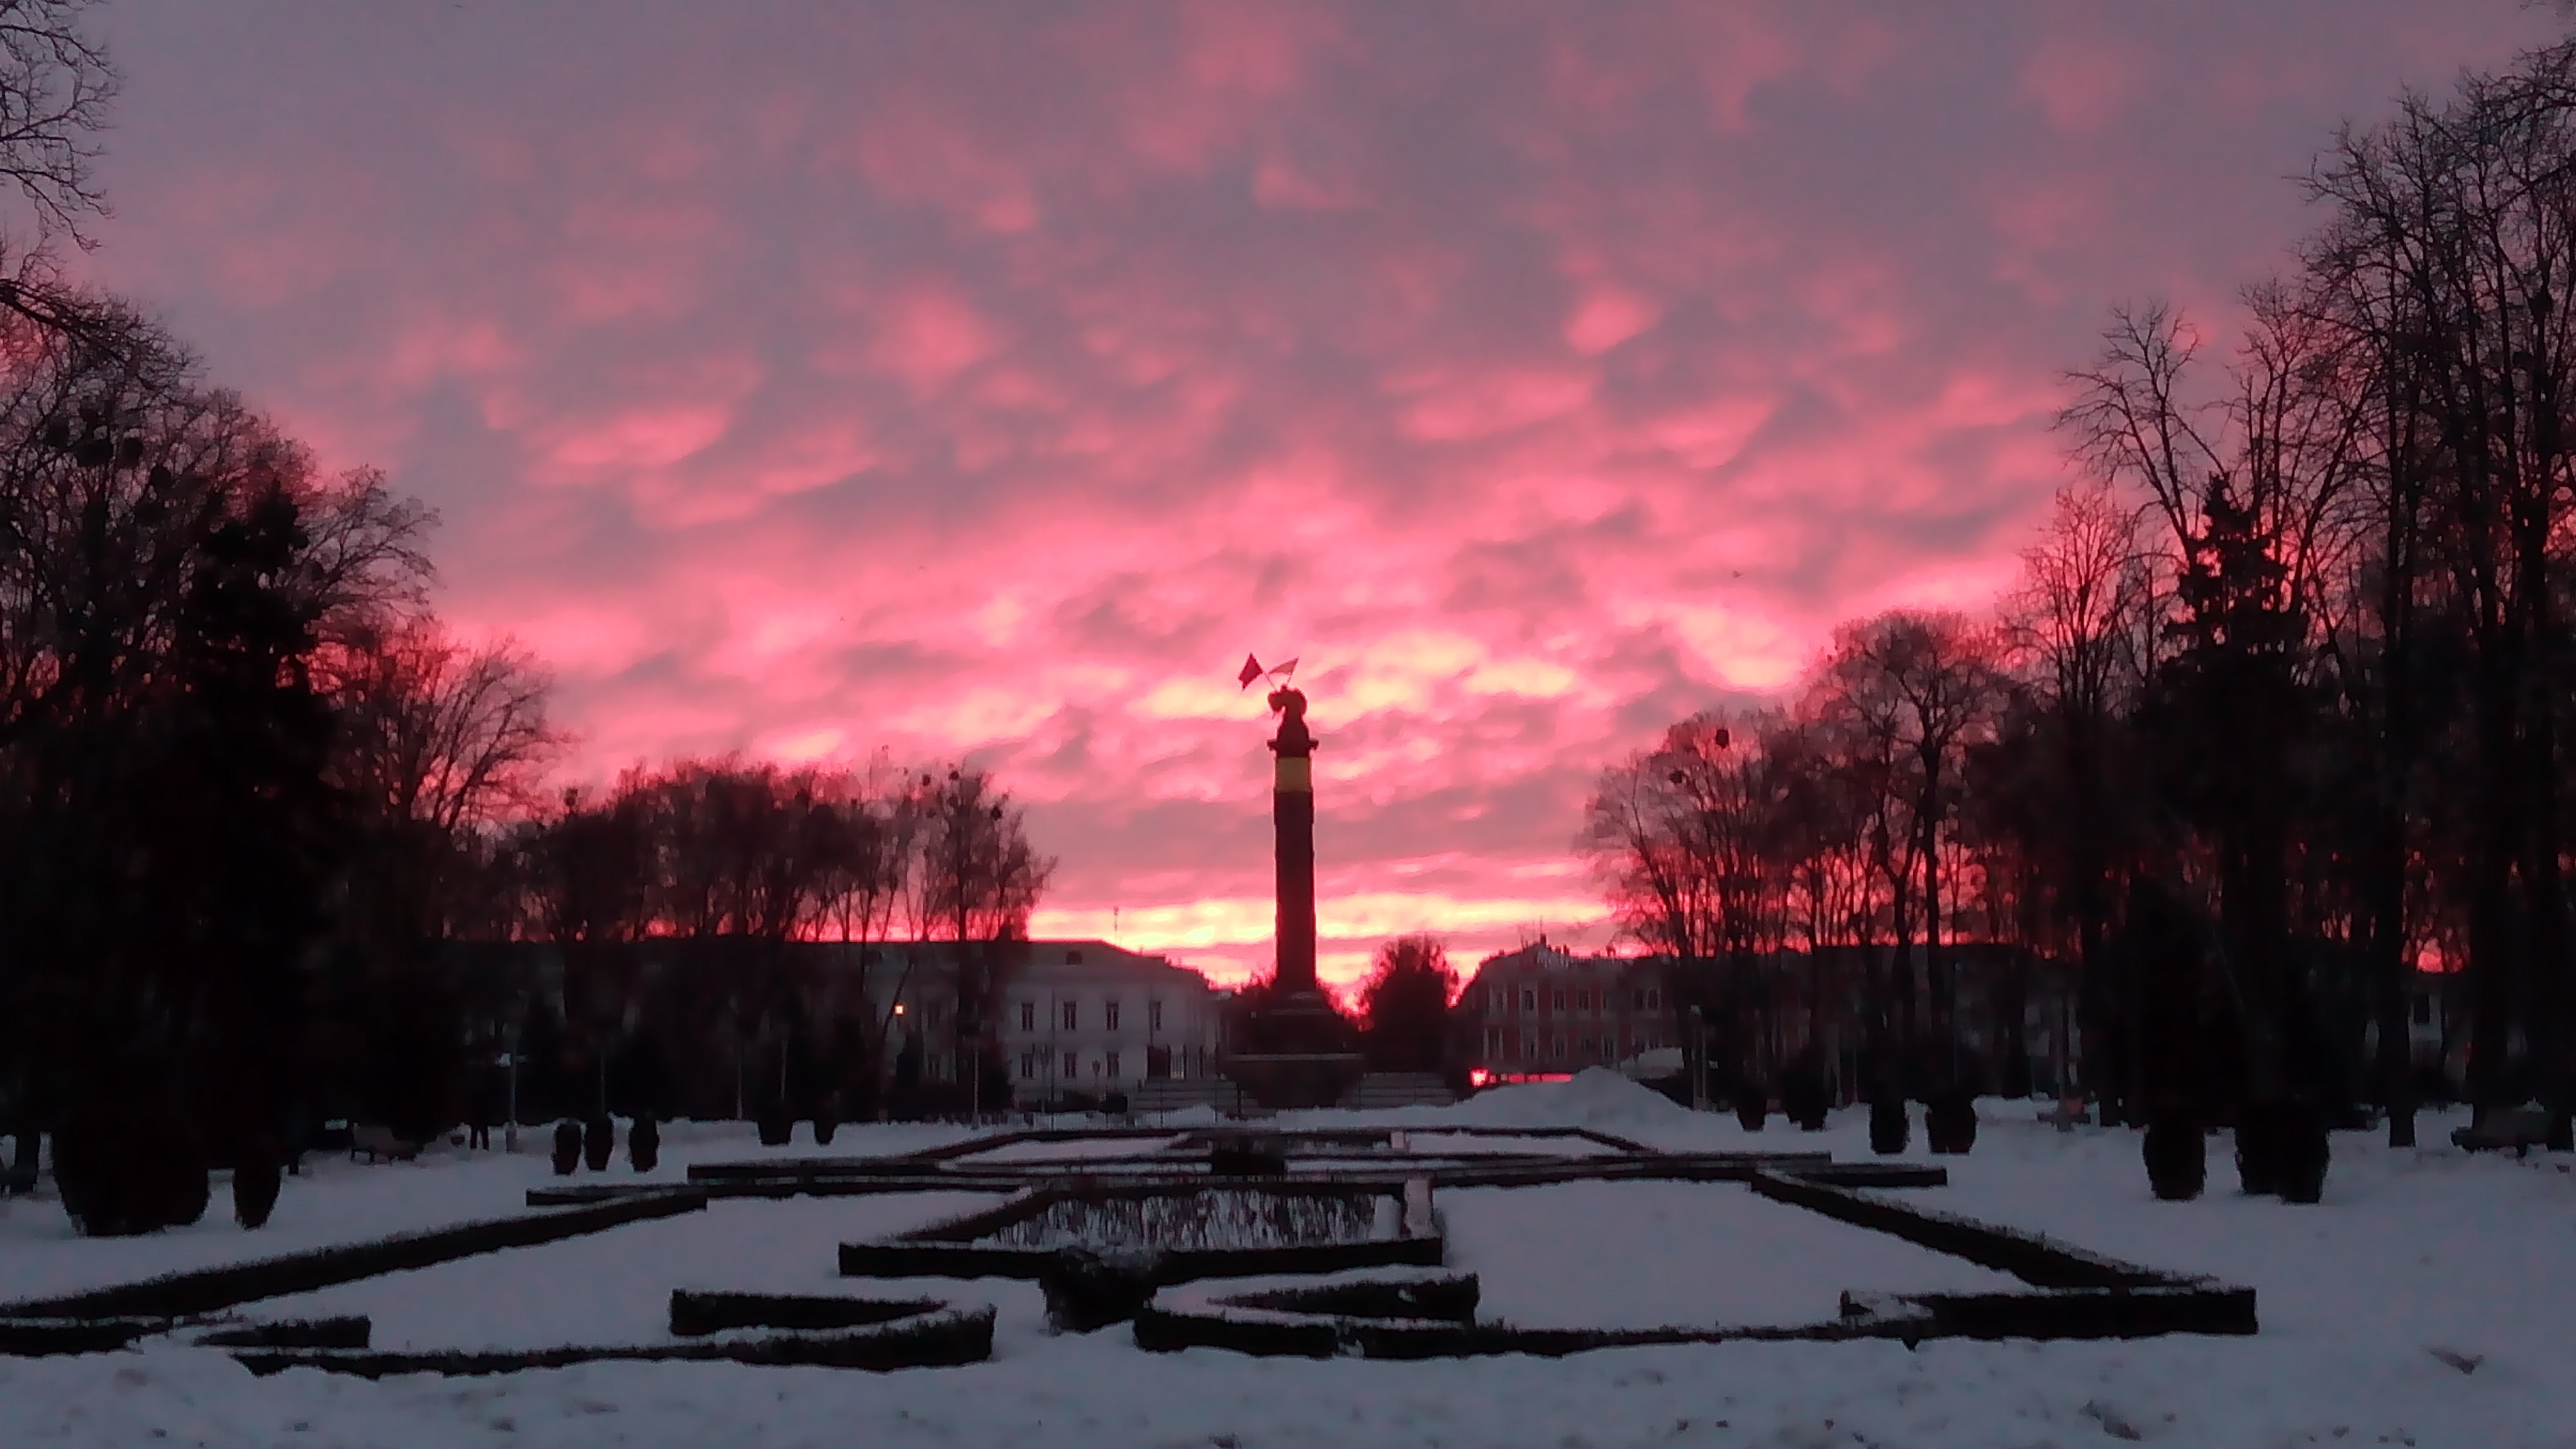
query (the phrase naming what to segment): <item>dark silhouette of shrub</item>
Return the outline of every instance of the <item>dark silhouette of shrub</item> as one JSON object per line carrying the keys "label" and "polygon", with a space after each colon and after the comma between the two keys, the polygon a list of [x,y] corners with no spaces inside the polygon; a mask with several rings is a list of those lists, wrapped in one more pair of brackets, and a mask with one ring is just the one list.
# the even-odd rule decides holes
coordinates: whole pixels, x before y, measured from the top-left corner
{"label": "dark silhouette of shrub", "polygon": [[1874,1099],[1869,1105],[1869,1137],[1872,1151],[1880,1155],[1894,1155],[1906,1151],[1910,1138],[1910,1121],[1906,1101],[1891,1094]]}
{"label": "dark silhouette of shrub", "polygon": [[1076,1247],[1059,1251],[1039,1276],[1050,1323],[1061,1332],[1088,1333],[1132,1318],[1152,1300],[1155,1290],[1151,1262],[1109,1256],[1092,1249]]}
{"label": "dark silhouette of shrub", "polygon": [[1101,1104],[1101,1109],[1104,1113],[1115,1116],[1123,1116],[1128,1113],[1130,1104],[1128,1096],[1124,1091],[1113,1091],[1104,1095]]}
{"label": "dark silhouette of shrub", "polygon": [[560,1120],[554,1130],[552,1153],[552,1166],[555,1175],[568,1176],[574,1172],[582,1157],[583,1135],[580,1124],[569,1118]]}
{"label": "dark silhouette of shrub", "polygon": [[85,1236],[132,1236],[200,1221],[211,1196],[207,1165],[195,1135],[175,1113],[131,1104],[90,1107],[56,1134],[55,1173],[66,1211]]}
{"label": "dark silhouette of shrub", "polygon": [[839,1124],[838,1113],[834,1105],[828,1101],[817,1107],[811,1126],[814,1141],[819,1146],[827,1146],[832,1142]]}
{"label": "dark silhouette of shrub", "polygon": [[1951,1089],[1935,1095],[1927,1105],[1926,1122],[1926,1144],[1934,1154],[1966,1154],[1972,1150],[1977,1132],[1977,1120],[1973,1096],[1964,1089]]}
{"label": "dark silhouette of shrub", "polygon": [[1734,1101],[1735,1114],[1742,1129],[1749,1133],[1757,1133],[1763,1130],[1767,1117],[1768,1108],[1767,1095],[1759,1085],[1746,1084],[1738,1088]]}
{"label": "dark silhouette of shrub", "polygon": [[2300,1204],[2318,1203],[2329,1170],[2331,1150],[2325,1115],[2318,1103],[2302,1100],[2282,1104],[2274,1110],[2271,1142],[2275,1166],[2275,1189],[2285,1202]]}
{"label": "dark silhouette of shrub", "polygon": [[2200,1196],[2206,1181],[2206,1136],[2196,1115],[2178,1106],[2152,1111],[2142,1142],[2142,1154],[2153,1194],[2162,1201],[2186,1201]]}
{"label": "dark silhouette of shrub", "polygon": [[1802,1054],[1801,1059],[1790,1067],[1783,1077],[1781,1085],[1781,1113],[1804,1131],[1823,1130],[1830,1107],[1830,1097],[1821,1066],[1812,1054]]}
{"label": "dark silhouette of shrub", "polygon": [[601,1113],[590,1118],[583,1126],[583,1163],[591,1171],[605,1171],[613,1157],[615,1144],[615,1126],[613,1118]]}
{"label": "dark silhouette of shrub", "polygon": [[757,1122],[758,1141],[765,1146],[786,1146],[792,1141],[794,1119],[783,1107],[764,1111]]}
{"label": "dark silhouette of shrub", "polygon": [[231,1186],[235,1220],[245,1229],[259,1229],[269,1220],[281,1189],[282,1173],[275,1157],[265,1152],[235,1166]]}
{"label": "dark silhouette of shrub", "polygon": [[2235,1129],[2235,1160],[2239,1175],[2241,1191],[2249,1195],[2276,1195],[2280,1190],[2280,1171],[2276,1125],[2277,1108],[2272,1103],[2248,1101],[2237,1106]]}
{"label": "dark silhouette of shrub", "polygon": [[648,1115],[638,1117],[631,1126],[628,1137],[628,1156],[633,1170],[639,1173],[651,1173],[658,1165],[659,1131],[656,1119]]}

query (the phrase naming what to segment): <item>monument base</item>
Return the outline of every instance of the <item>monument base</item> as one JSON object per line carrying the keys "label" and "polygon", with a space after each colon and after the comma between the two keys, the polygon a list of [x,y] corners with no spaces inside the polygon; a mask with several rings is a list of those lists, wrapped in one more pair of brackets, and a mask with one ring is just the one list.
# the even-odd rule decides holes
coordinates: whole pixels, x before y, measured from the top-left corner
{"label": "monument base", "polygon": [[1297,992],[1252,1013],[1239,1030],[1239,1044],[1227,1056],[1220,1070],[1247,1096],[1263,1107],[1276,1111],[1335,1106],[1365,1070],[1364,1058],[1354,1050],[1350,1024],[1318,991]]}

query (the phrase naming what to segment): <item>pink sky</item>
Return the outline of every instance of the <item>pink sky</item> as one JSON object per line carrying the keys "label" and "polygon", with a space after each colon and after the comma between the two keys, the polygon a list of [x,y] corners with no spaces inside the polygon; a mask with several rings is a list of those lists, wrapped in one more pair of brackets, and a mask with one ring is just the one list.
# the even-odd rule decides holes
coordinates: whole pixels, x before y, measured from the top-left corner
{"label": "pink sky", "polygon": [[129,80],[104,175],[117,211],[89,268],[166,318],[233,384],[341,464],[376,463],[441,512],[442,611],[468,632],[516,634],[553,664],[584,778],[677,753],[969,759],[997,770],[1061,865],[1040,931],[1165,950],[1224,979],[1266,960],[1270,925],[1265,712],[1232,678],[1246,651],[1298,657],[1316,725],[1323,972],[1347,980],[1388,933],[1438,931],[1463,964],[1526,933],[1607,945],[1597,890],[1570,849],[1594,773],[1690,711],[1790,684],[1837,619],[1897,605],[1983,603],[2064,473],[2049,419],[2112,301],[2162,295],[2214,322],[2308,224],[2294,177],[2338,122],[2549,37],[2554,18],[2505,0],[2029,0],[2025,3],[1082,4],[115,0],[102,21]]}

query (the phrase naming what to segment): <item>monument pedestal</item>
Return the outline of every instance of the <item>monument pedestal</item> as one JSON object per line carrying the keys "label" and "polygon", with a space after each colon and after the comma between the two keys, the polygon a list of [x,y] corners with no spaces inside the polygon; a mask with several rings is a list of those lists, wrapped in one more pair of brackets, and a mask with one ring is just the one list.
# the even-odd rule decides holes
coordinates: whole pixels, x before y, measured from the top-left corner
{"label": "monument pedestal", "polygon": [[1230,1051],[1221,1069],[1255,1103],[1274,1111],[1335,1106],[1364,1071],[1364,1057],[1354,1049],[1349,1024],[1318,991],[1293,992],[1249,1015],[1241,1025],[1241,1045]]}

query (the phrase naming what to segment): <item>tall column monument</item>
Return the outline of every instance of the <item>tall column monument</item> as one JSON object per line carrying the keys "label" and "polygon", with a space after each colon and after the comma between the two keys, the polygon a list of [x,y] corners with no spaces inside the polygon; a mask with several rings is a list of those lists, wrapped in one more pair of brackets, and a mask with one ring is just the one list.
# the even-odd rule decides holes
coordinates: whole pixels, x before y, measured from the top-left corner
{"label": "tall column monument", "polygon": [[1277,735],[1269,742],[1274,760],[1274,802],[1276,907],[1275,926],[1277,987],[1284,994],[1317,992],[1314,822],[1315,812],[1311,760],[1316,741],[1305,723],[1306,699],[1300,690],[1282,687],[1267,697],[1271,710],[1283,716]]}
{"label": "tall column monument", "polygon": [[1333,1106],[1360,1075],[1364,1059],[1354,1051],[1350,1026],[1324,995],[1318,983],[1314,837],[1315,807],[1311,760],[1317,741],[1306,725],[1306,699],[1302,692],[1285,686],[1268,695],[1269,709],[1283,718],[1268,746],[1274,755],[1275,913],[1275,974],[1270,992],[1235,1023],[1224,1071],[1250,1098],[1273,1109]]}

